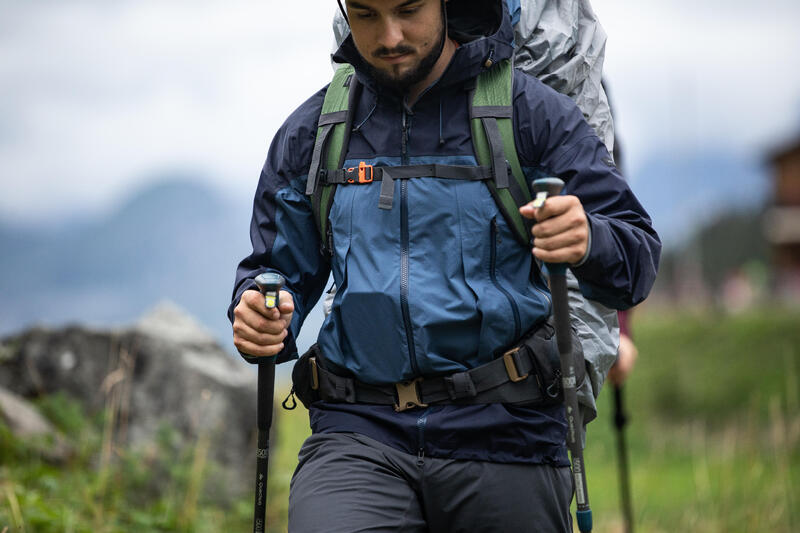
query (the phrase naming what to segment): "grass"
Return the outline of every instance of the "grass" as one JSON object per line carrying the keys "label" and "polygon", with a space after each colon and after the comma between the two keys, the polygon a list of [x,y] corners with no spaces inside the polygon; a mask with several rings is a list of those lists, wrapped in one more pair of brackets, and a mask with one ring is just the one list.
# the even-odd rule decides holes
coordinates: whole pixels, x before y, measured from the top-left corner
{"label": "grass", "polygon": [[[735,316],[693,314],[653,315],[644,310],[633,318],[640,360],[624,391],[631,424],[626,429],[637,532],[792,532],[800,512],[800,311],[758,310]],[[115,445],[116,410],[123,398],[110,395],[105,411],[88,417],[77,404],[61,394],[39,400],[40,410],[55,423],[75,451],[66,465],[55,467],[41,458],[47,442],[19,442],[0,422],[0,532],[8,526],[8,532],[249,531],[252,526],[252,496],[225,506],[205,497],[215,465],[208,459],[210,440],[202,436],[189,446],[182,446],[174,430],[164,427],[149,449],[134,451]],[[599,398],[599,417],[588,426],[586,465],[596,533],[621,532],[615,435],[611,422],[613,406],[608,389]],[[272,440],[267,518],[271,532],[286,531],[289,485],[301,443],[309,432],[307,413],[300,405],[295,411],[276,410],[277,431]]]}
{"label": "grass", "polygon": [[[800,364],[800,313],[777,310],[760,310],[737,316],[639,316],[635,325],[640,361],[625,390],[631,422],[628,429],[636,524],[639,531],[778,532],[796,531],[800,483],[800,411],[798,407],[798,371]],[[613,406],[609,389],[604,391],[599,400],[600,418],[588,427],[586,462],[597,531],[621,531],[616,460],[616,440],[610,419]]]}

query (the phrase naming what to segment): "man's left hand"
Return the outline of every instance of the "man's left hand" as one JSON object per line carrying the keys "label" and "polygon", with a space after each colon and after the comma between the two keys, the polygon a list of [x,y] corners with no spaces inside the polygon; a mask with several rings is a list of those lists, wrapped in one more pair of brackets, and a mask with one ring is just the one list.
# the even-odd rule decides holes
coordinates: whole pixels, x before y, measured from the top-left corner
{"label": "man's left hand", "polygon": [[609,381],[614,385],[621,386],[632,371],[638,357],[638,350],[630,337],[624,334],[620,334],[620,340],[617,360],[611,368],[607,376]]}
{"label": "man's left hand", "polygon": [[535,257],[547,263],[560,263],[575,264],[582,260],[587,252],[589,239],[589,228],[587,218],[580,200],[574,195],[548,197],[542,207],[538,208],[533,207],[533,202],[526,204],[520,208],[520,212],[524,217],[538,221],[531,230],[534,239],[532,251]]}

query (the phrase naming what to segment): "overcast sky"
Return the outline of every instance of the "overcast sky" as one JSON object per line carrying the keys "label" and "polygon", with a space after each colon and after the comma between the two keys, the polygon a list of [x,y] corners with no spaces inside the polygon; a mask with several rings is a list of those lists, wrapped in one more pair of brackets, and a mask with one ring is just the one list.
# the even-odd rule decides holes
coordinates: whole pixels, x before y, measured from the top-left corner
{"label": "overcast sky", "polygon": [[[46,1],[23,2],[0,0],[0,218],[28,222],[111,208],[127,194],[171,169],[195,171],[239,198],[251,198],[271,137],[289,112],[330,79],[331,22],[335,0],[278,2],[274,0]],[[606,68],[630,167],[634,170],[650,153],[671,151],[677,154],[721,147],[758,155],[800,130],[800,4],[797,0],[734,1],[654,1],[596,0],[593,4],[609,36]]]}

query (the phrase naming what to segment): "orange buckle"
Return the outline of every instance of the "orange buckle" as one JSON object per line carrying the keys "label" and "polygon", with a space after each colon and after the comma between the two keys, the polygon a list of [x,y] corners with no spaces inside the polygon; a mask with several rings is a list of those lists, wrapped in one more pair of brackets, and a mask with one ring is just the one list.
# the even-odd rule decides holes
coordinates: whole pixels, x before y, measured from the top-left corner
{"label": "orange buckle", "polygon": [[[373,165],[367,165],[364,161],[360,161],[358,168],[358,173],[359,183],[371,183],[373,180]],[[369,169],[369,177],[366,176],[366,169]]]}

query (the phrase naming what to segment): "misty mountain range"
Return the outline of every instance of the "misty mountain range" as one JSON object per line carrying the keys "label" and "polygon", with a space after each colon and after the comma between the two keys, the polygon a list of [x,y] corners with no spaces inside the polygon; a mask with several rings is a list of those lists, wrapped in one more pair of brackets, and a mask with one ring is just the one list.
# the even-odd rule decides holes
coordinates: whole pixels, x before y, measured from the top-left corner
{"label": "misty mountain range", "polygon": [[[118,325],[132,322],[161,300],[173,300],[203,323],[233,353],[229,323],[224,315],[229,301],[237,262],[250,251],[249,234],[250,203],[239,205],[219,191],[181,176],[165,176],[162,181],[135,194],[110,214],[68,222],[48,228],[20,227],[9,222],[0,222],[0,336],[35,323],[58,324],[73,322],[100,325]],[[636,173],[634,188],[667,243],[678,244],[702,222],[727,209],[762,206],[769,188],[766,170],[732,154],[716,153],[681,160],[667,155],[653,158]],[[311,319],[298,344],[307,346],[315,337],[321,319]]]}
{"label": "misty mountain range", "polygon": [[771,171],[764,162],[742,154],[721,151],[713,152],[707,151],[686,156],[664,153],[651,156],[631,175],[632,188],[641,202],[652,217],[653,223],[667,248],[681,247],[702,226],[709,223],[726,211],[757,209],[765,204],[772,192]]}
{"label": "misty mountain range", "polygon": [[206,186],[185,179],[165,177],[164,181],[139,192],[109,215],[94,219],[72,222],[48,229],[12,228],[0,225],[0,249],[4,250],[0,270],[0,333],[6,333],[33,322],[56,323],[75,321],[101,325],[120,324],[133,321],[161,300],[173,300],[206,324],[218,338],[230,344],[230,335],[225,312],[230,297],[236,264],[249,250],[249,206],[236,206],[227,198]]}

